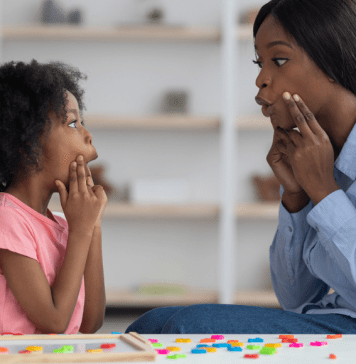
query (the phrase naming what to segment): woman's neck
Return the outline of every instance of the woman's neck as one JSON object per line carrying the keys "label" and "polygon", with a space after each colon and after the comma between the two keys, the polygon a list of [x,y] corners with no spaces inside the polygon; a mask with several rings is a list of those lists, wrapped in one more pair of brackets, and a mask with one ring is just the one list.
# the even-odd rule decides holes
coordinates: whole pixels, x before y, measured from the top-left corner
{"label": "woman's neck", "polygon": [[327,107],[319,112],[318,115],[315,115],[317,121],[329,137],[334,149],[335,160],[339,155],[344,145],[356,122],[356,96],[347,90],[344,89],[333,96],[331,101],[327,103]]}

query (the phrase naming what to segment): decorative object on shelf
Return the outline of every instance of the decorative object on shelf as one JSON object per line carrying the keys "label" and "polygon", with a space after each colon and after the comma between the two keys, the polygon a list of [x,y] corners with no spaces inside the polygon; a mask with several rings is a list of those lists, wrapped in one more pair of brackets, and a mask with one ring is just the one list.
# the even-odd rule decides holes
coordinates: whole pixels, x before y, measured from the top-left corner
{"label": "decorative object on shelf", "polygon": [[154,8],[147,14],[147,18],[150,23],[154,23],[155,24],[161,23],[163,18],[163,12],[162,10],[158,8]]}
{"label": "decorative object on shelf", "polygon": [[70,11],[68,15],[68,23],[71,24],[81,24],[82,22],[82,14],[80,10],[79,9],[75,9],[75,10]]}
{"label": "decorative object on shelf", "polygon": [[186,295],[190,289],[186,286],[182,286],[181,284],[165,283],[147,283],[141,285],[136,289],[134,289],[134,293],[136,294],[151,295],[181,295],[179,296]]}
{"label": "decorative object on shelf", "polygon": [[107,195],[108,200],[116,202],[127,203],[129,202],[129,190],[128,186],[123,186],[122,188],[118,188],[114,186],[105,179],[104,174],[105,169],[103,165],[100,164],[95,166],[91,166],[90,169],[94,185],[101,185]]}
{"label": "decorative object on shelf", "polygon": [[186,91],[182,91],[176,90],[178,91],[170,91],[165,94],[163,102],[163,111],[164,113],[175,114],[180,114],[187,113],[188,94]]}
{"label": "decorative object on shelf", "polygon": [[255,20],[260,9],[260,7],[252,7],[242,12],[239,18],[239,21],[237,21],[241,24],[253,24]]}
{"label": "decorative object on shelf", "polygon": [[113,192],[114,188],[110,183],[106,181],[103,175],[105,168],[103,165],[99,164],[98,165],[92,166],[91,165],[90,170],[94,184],[95,185],[101,185],[103,188],[108,197]]}
{"label": "decorative object on shelf", "polygon": [[188,192],[188,183],[183,180],[135,180],[132,184],[132,188],[131,197],[133,203],[142,204],[148,203],[151,204],[181,204],[188,203],[189,199]]}
{"label": "decorative object on shelf", "polygon": [[121,187],[114,188],[114,190],[110,196],[110,200],[114,202],[121,203],[129,203],[130,201],[130,191],[129,186],[128,184]]}
{"label": "decorative object on shelf", "polygon": [[252,177],[252,180],[254,188],[259,200],[264,201],[280,201],[280,196],[279,192],[280,188],[280,183],[273,173],[272,175],[268,176],[262,176],[256,175]]}
{"label": "decorative object on shelf", "polygon": [[69,12],[67,16],[61,5],[57,4],[57,2],[53,0],[44,0],[42,7],[42,14],[41,19],[44,24],[61,24],[65,23],[74,24],[78,24],[82,23],[82,13],[79,9],[75,9]]}
{"label": "decorative object on shelf", "polygon": [[139,0],[140,5],[139,5],[141,16],[141,18],[144,23],[155,24],[160,24],[163,22],[164,14],[163,8],[160,0]]}
{"label": "decorative object on shelf", "polygon": [[55,1],[51,0],[45,0],[42,6],[42,22],[46,24],[57,23],[66,23],[66,16],[64,11]]}

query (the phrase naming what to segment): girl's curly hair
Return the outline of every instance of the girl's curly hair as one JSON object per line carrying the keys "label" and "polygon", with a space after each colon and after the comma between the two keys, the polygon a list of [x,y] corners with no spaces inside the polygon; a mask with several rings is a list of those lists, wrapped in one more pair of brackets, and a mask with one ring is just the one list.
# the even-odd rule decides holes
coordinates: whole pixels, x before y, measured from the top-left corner
{"label": "girl's curly hair", "polygon": [[67,103],[65,91],[71,92],[77,100],[81,116],[85,106],[82,99],[84,91],[78,84],[79,79],[87,80],[87,76],[77,69],[62,62],[56,61],[42,64],[34,59],[29,63],[11,61],[0,66],[0,193],[6,190],[11,184],[15,185],[19,176],[17,172],[21,171],[21,181],[33,173],[37,174],[43,170],[38,161],[43,159],[43,145],[51,130],[52,124],[47,113],[52,109],[58,117],[64,116],[63,123],[67,122],[67,115],[63,112]]}

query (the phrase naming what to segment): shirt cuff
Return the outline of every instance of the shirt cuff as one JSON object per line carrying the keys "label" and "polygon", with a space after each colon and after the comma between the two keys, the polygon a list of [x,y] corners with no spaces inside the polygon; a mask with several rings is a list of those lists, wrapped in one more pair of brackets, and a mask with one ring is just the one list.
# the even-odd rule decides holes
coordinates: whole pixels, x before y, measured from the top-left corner
{"label": "shirt cuff", "polygon": [[301,211],[295,213],[291,213],[286,209],[281,200],[280,204],[279,215],[279,223],[278,228],[282,230],[288,229],[289,232],[292,232],[296,228],[307,231],[309,229],[309,225],[307,221],[307,217],[310,212],[313,208],[314,204],[311,200]]}
{"label": "shirt cuff", "polygon": [[342,189],[340,189],[331,193],[316,205],[309,213],[307,217],[308,223],[317,231],[320,241],[324,242],[331,239],[343,226],[351,220],[356,220],[356,211],[354,206]]}

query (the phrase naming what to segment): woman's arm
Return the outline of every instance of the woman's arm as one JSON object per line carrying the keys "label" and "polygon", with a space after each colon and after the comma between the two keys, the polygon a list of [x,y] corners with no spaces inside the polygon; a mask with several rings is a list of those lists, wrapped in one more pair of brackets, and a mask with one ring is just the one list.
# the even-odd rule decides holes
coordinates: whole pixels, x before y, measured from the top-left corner
{"label": "woman's arm", "polygon": [[66,253],[62,266],[55,279],[51,287],[38,261],[20,254],[15,253],[6,249],[0,249],[0,265],[8,285],[14,296],[28,317],[41,332],[46,333],[64,333],[68,326],[74,310],[77,301],[85,266],[92,237],[92,233],[75,232],[77,231],[69,232]]}
{"label": "woman's arm", "polygon": [[309,196],[303,191],[300,193],[292,194],[288,194],[284,192],[282,196],[282,202],[284,206],[289,213],[296,213],[300,211],[309,204],[310,200]]}
{"label": "woman's arm", "polygon": [[84,272],[85,294],[85,299],[82,323],[79,330],[82,333],[95,333],[102,326],[105,314],[106,303],[103,268],[102,253],[102,235],[101,226],[95,226]]}
{"label": "woman's arm", "polygon": [[[270,261],[271,277],[275,293],[283,309],[298,312],[298,307],[307,302],[317,302],[328,292],[329,288],[324,282],[313,275],[304,261],[303,257],[306,239],[310,237],[310,230],[311,228],[306,219],[308,214],[313,208],[312,202],[310,202],[296,213],[290,213],[281,202],[280,204],[279,221],[278,228],[270,249]],[[280,194],[283,195],[283,188],[282,185]]]}
{"label": "woman's arm", "polygon": [[313,209],[308,215],[308,222],[315,232],[316,236],[315,241],[315,245],[307,250],[304,254],[306,263],[310,268],[315,276],[319,277],[337,292],[338,296],[337,300],[334,304],[338,307],[346,307],[356,312],[356,208],[356,185],[355,181],[346,193],[341,189],[336,191],[320,202]]}

